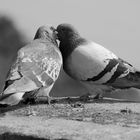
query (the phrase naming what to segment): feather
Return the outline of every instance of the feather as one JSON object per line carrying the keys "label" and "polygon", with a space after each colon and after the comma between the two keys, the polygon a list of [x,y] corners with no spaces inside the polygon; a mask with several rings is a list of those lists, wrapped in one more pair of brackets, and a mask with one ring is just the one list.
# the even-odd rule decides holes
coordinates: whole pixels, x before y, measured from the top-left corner
{"label": "feather", "polygon": [[63,67],[66,73],[74,79],[81,82],[87,89],[89,93],[93,94],[97,94],[96,92],[110,91],[115,89],[118,90],[116,89],[136,88],[140,89],[140,72],[129,63],[118,57],[112,52],[106,48],[98,44],[81,37],[77,30],[71,25],[67,24],[61,24],[57,26],[58,38],[60,42],[59,48],[62,53],[63,59]]}
{"label": "feather", "polygon": [[23,47],[18,51],[16,60],[11,67],[8,73],[3,93],[1,95],[0,99],[0,103],[5,103],[11,105],[16,104],[21,101],[24,96],[24,94],[28,93],[28,97],[32,96],[32,93],[36,92],[42,88],[49,88],[48,93],[45,94],[49,97],[49,93],[54,84],[54,83],[57,79],[58,78],[62,63],[62,57],[57,44],[54,37],[55,37],[54,32],[51,27],[46,27],[44,26],[39,28],[35,36],[35,40]]}

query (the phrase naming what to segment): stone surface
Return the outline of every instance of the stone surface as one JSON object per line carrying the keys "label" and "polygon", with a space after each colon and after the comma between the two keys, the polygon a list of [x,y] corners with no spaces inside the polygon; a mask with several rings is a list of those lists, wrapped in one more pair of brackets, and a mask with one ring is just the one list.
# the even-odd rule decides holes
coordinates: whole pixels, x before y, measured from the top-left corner
{"label": "stone surface", "polygon": [[135,140],[140,139],[140,103],[125,102],[111,101],[107,100],[95,101],[82,102],[69,100],[68,102],[59,103],[55,103],[51,105],[43,104],[44,103],[35,105],[27,106],[14,107],[6,109],[0,109],[1,113],[0,116],[0,140],[42,140],[44,139],[51,140],[83,140]]}

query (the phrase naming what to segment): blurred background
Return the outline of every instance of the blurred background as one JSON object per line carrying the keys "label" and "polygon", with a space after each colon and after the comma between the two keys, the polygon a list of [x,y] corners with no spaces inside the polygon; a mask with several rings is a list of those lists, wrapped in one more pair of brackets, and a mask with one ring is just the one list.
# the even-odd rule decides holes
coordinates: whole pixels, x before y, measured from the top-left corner
{"label": "blurred background", "polygon": [[[16,55],[17,50],[24,45],[32,40],[38,27],[42,25],[48,24],[52,25],[56,27],[59,23],[70,23],[74,25],[79,31],[81,35],[98,43],[113,51],[115,54],[129,62],[139,69],[140,69],[139,53],[140,49],[140,15],[139,17],[140,9],[140,0],[119,0],[115,1],[111,0],[82,0],[42,0],[11,0],[13,1],[5,0],[0,0],[0,91],[2,91],[3,86],[5,77],[13,59]],[[59,78],[56,83],[51,93],[54,96],[71,96],[80,95],[86,92],[84,88],[77,82],[73,80],[69,77],[62,71]],[[122,92],[116,92],[110,95],[111,94],[106,95],[107,97],[122,98],[132,100],[140,100],[140,91],[133,90]]]}

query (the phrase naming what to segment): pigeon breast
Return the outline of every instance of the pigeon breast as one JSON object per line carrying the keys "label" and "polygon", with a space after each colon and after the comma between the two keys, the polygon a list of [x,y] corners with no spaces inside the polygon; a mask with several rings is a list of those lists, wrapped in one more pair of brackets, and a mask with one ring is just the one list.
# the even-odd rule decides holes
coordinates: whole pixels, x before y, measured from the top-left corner
{"label": "pigeon breast", "polygon": [[[114,54],[105,48],[98,44],[91,42],[85,45],[81,45],[76,48],[75,49],[71,54],[67,60],[67,65],[65,68],[68,74],[74,78],[83,81],[98,76],[108,65],[108,68],[106,72],[100,78],[95,80],[95,82],[100,83],[101,81],[101,83],[105,82],[110,79],[113,74],[117,68],[118,64],[116,61],[112,61],[110,65],[110,60],[118,59],[118,57]],[[92,81],[94,81],[93,79]]]}

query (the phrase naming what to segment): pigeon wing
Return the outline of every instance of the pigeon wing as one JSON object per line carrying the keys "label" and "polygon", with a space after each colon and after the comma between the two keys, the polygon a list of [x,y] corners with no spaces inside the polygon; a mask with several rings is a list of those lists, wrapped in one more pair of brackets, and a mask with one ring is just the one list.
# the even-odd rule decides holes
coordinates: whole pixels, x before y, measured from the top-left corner
{"label": "pigeon wing", "polygon": [[110,79],[111,80],[108,80],[105,84],[109,85],[116,88],[120,88],[122,89],[134,87],[135,88],[140,88],[140,71],[136,70],[136,68],[134,67],[129,63],[119,58],[118,63],[119,61],[119,64],[116,70]]}
{"label": "pigeon wing", "polygon": [[59,57],[57,53],[53,50],[46,51],[41,49],[37,49],[39,50],[36,50],[36,54],[35,52],[29,53],[25,53],[23,57],[20,57],[20,60],[18,59],[19,60],[17,64],[12,67],[8,78],[7,83],[9,83],[8,87],[5,89],[4,93],[6,94],[10,94],[14,92],[26,92],[38,89],[44,86],[48,87],[54,83],[54,82],[58,77],[61,65],[60,61],[57,58]]}
{"label": "pigeon wing", "polygon": [[22,74],[20,72],[20,67],[19,69],[20,64],[20,60],[19,55],[16,60],[15,60],[7,74],[5,83],[4,90],[16,80],[21,79],[22,78]]}

